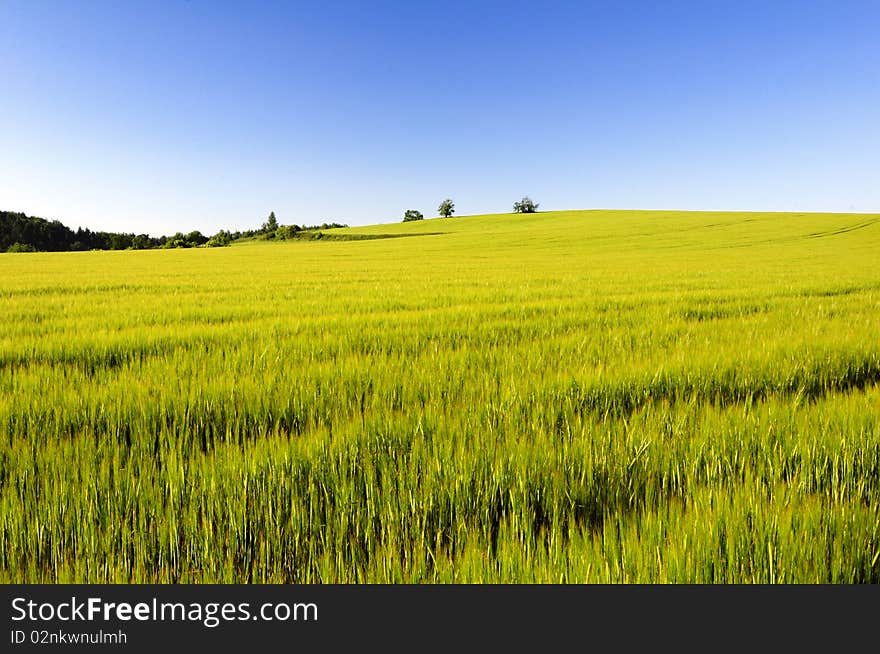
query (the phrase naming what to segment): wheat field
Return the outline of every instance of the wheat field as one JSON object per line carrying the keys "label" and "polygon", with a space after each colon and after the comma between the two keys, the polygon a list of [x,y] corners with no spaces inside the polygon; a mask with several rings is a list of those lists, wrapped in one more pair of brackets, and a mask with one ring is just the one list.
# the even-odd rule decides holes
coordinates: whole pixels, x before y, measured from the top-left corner
{"label": "wheat field", "polygon": [[246,243],[213,249],[1,254],[0,264],[0,582],[306,583],[371,582],[878,583],[880,573],[880,215],[574,211],[460,217],[326,231],[320,240]]}

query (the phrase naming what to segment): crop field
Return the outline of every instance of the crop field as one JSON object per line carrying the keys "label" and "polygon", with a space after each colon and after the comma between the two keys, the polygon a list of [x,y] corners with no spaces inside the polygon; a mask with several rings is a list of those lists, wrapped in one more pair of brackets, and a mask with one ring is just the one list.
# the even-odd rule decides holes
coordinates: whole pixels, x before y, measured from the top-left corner
{"label": "crop field", "polygon": [[524,582],[879,583],[880,561],[880,215],[575,211],[460,217],[329,231],[319,240],[245,243],[214,249],[0,254],[0,582]]}

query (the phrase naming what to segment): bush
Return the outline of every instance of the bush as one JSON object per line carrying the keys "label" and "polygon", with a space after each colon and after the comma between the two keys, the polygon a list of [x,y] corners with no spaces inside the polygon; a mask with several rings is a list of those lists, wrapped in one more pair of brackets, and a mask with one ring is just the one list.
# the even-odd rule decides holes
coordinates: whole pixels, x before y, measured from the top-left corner
{"label": "bush", "polygon": [[416,210],[406,210],[404,215],[403,222],[407,222],[414,221],[423,220],[424,216],[420,211]]}
{"label": "bush", "polygon": [[295,225],[284,225],[277,228],[276,233],[277,238],[287,240],[285,239],[290,239],[297,238],[301,229],[299,226],[294,224]]}
{"label": "bush", "polygon": [[536,212],[539,205],[526,196],[522,198],[522,200],[514,203],[513,208],[514,213],[532,213]]}
{"label": "bush", "polygon": [[7,252],[11,253],[30,252],[37,252],[33,245],[17,242],[9,246]]}
{"label": "bush", "polygon": [[232,234],[224,230],[220,230],[206,242],[207,247],[217,247],[228,246],[232,241]]}
{"label": "bush", "polygon": [[206,244],[209,239],[196,230],[185,235],[181,232],[177,232],[166,240],[163,247],[168,249],[175,248],[190,248],[200,246]]}
{"label": "bush", "polygon": [[182,232],[178,232],[167,239],[163,247],[167,249],[180,248],[187,248],[192,247],[192,244],[187,241],[185,236]]}

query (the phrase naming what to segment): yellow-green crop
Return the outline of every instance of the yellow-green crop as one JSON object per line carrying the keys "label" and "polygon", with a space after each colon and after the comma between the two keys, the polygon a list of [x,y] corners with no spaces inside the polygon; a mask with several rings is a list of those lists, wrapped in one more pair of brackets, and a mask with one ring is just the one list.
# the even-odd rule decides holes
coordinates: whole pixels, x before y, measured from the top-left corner
{"label": "yellow-green crop", "polygon": [[880,582],[880,215],[635,212],[594,211],[463,217],[329,231],[321,240],[246,244],[214,249],[0,255],[0,582]]}

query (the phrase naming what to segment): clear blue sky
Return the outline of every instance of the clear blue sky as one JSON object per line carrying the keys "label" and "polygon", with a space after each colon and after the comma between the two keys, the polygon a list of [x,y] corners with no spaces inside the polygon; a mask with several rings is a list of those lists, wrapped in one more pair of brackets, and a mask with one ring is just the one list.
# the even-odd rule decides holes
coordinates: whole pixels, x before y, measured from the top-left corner
{"label": "clear blue sky", "polygon": [[453,197],[459,214],[509,211],[513,202],[527,193],[545,209],[617,208],[880,211],[880,1],[849,1],[543,2],[160,2],[1,0],[0,13],[0,208],[60,219],[71,226],[153,233],[257,227],[273,209],[282,223],[336,221],[358,224],[398,221],[409,207],[433,216],[442,198]]}

